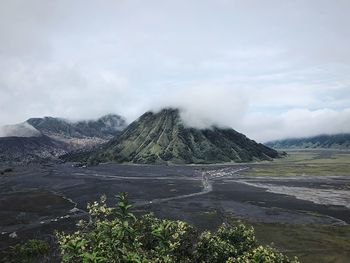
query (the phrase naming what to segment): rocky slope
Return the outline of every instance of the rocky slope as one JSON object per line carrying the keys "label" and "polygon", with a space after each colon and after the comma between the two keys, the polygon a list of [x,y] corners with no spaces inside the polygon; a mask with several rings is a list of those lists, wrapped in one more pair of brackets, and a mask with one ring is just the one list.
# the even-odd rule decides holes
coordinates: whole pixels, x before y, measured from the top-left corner
{"label": "rocky slope", "polygon": [[60,142],[53,140],[46,136],[38,136],[34,137],[0,137],[0,163],[19,163],[24,164],[32,162],[37,162],[39,161],[56,159],[60,155],[67,153],[67,149],[66,145]]}
{"label": "rocky slope", "polygon": [[118,115],[109,114],[95,120],[72,122],[64,119],[51,117],[37,118],[32,118],[26,121],[32,126],[43,134],[53,139],[66,143],[73,150],[94,146],[106,142],[118,134],[126,127],[126,123],[125,119]]}
{"label": "rocky slope", "polygon": [[71,137],[82,138],[87,137],[110,138],[115,136],[115,135],[126,127],[126,123],[124,119],[118,115],[109,114],[102,117],[96,120],[87,120],[74,122],[59,118],[48,117],[40,118],[33,118],[26,120],[29,124],[44,134],[48,136],[55,135],[59,135],[63,137]]}
{"label": "rocky slope", "polygon": [[350,149],[350,134],[338,134],[334,135],[321,135],[312,137],[304,138],[294,138],[274,141],[266,143],[267,146],[278,149],[309,149],[318,148],[341,149]]}
{"label": "rocky slope", "polygon": [[32,118],[23,123],[5,126],[2,130],[2,137],[0,137],[0,162],[15,162],[26,163],[34,161],[40,161],[50,159],[55,159],[61,155],[66,154],[71,151],[82,149],[89,149],[105,143],[116,136],[125,128],[126,124],[125,119],[117,115],[110,114],[95,120],[72,122],[64,119],[51,117],[37,118]]}
{"label": "rocky slope", "polygon": [[67,159],[79,161],[87,161],[91,163],[106,162],[106,161],[140,163],[205,163],[240,162],[246,162],[258,160],[270,160],[279,156],[278,152],[254,141],[239,133],[232,129],[227,128],[225,129],[214,127],[202,130],[198,129],[185,127],[180,117],[178,109],[165,109],[158,113],[147,112],[134,122],[129,125],[119,136],[109,142],[100,149],[87,153],[76,155],[72,155]]}

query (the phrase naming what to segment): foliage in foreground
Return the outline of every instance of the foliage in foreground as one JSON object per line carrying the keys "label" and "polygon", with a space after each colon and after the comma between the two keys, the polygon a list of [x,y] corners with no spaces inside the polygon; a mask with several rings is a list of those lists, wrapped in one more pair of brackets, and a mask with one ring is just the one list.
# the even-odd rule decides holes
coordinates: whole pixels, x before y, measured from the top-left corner
{"label": "foliage in foreground", "polygon": [[11,248],[9,252],[5,256],[1,262],[12,263],[37,263],[40,259],[42,257],[49,252],[49,245],[47,242],[40,240],[35,239],[31,239],[26,242],[22,244],[18,244],[12,247]]}
{"label": "foliage in foreground", "polygon": [[127,200],[127,194],[123,193],[118,196],[118,203],[117,208],[107,207],[105,195],[99,201],[88,205],[90,216],[89,222],[79,221],[79,230],[71,234],[59,233],[57,235],[63,262],[73,263],[102,262],[114,263],[135,262],[145,263],[150,262],[162,262],[166,263],[177,262],[245,263],[249,262],[260,263],[297,263],[297,259],[291,260],[282,254],[269,247],[259,246],[255,238],[253,228],[249,228],[242,224],[230,225],[224,224],[215,232],[206,231],[199,234],[194,227],[183,221],[175,221],[155,218],[152,214],[147,214],[137,218],[129,211],[131,207]]}
{"label": "foliage in foreground", "polygon": [[3,175],[7,173],[10,173],[14,171],[12,168],[7,168],[3,170],[0,170],[0,174]]}

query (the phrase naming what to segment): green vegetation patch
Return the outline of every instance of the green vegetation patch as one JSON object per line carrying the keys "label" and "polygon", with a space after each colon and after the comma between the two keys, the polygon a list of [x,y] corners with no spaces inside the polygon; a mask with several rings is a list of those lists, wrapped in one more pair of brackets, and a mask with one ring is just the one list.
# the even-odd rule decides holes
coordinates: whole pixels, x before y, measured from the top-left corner
{"label": "green vegetation patch", "polygon": [[341,176],[350,175],[350,152],[343,152],[328,150],[315,150],[313,151],[290,151],[286,157],[274,160],[273,162],[268,162],[253,164],[249,165],[251,169],[244,171],[244,175],[255,176],[288,176],[311,175],[332,176],[337,175]]}
{"label": "green vegetation patch", "polygon": [[248,227],[241,223],[232,224],[228,223],[220,226],[215,232],[207,231],[200,233],[191,225],[185,222],[157,218],[150,213],[136,218],[130,211],[131,206],[128,202],[126,194],[122,193],[118,197],[117,208],[107,206],[105,195],[99,201],[88,205],[90,221],[80,221],[78,230],[71,234],[63,233],[57,233],[58,242],[62,257],[62,261],[67,263],[94,262],[122,263],[127,262],[160,262],[181,262],[242,263],[248,262],[271,263],[298,262],[296,258],[292,260],[268,246],[262,246],[258,244],[252,227]]}
{"label": "green vegetation patch", "polygon": [[14,172],[13,168],[6,168],[2,170],[0,170],[0,175],[3,175]]}
{"label": "green vegetation patch", "polygon": [[49,245],[47,242],[40,240],[36,239],[33,239],[29,240],[24,243],[18,244],[10,248],[10,250],[5,255],[2,262],[11,263],[33,263],[42,262],[43,259],[48,252],[49,250]]}
{"label": "green vegetation patch", "polygon": [[350,256],[350,225],[339,226],[335,226],[312,224],[298,224],[294,225],[274,223],[246,223],[254,227],[257,239],[263,244],[275,247],[287,255],[297,255],[301,262],[306,263],[323,262],[348,263]]}

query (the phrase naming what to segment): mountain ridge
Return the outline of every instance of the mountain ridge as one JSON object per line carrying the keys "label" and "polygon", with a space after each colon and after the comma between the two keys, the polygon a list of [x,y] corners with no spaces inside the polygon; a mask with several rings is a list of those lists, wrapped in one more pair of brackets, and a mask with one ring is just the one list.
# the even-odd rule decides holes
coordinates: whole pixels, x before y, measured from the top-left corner
{"label": "mountain ridge", "polygon": [[315,136],[298,138],[290,138],[279,140],[271,141],[266,143],[267,146],[278,149],[315,149],[319,148],[334,149],[350,149],[350,133],[341,133],[339,134],[335,134],[331,135],[323,134]]}
{"label": "mountain ridge", "polygon": [[68,152],[67,146],[64,143],[56,141],[48,137],[43,135],[44,136],[24,137],[0,137],[0,162],[7,163],[7,162],[14,163],[19,163],[26,164],[32,162],[40,162],[46,160],[51,160],[55,159],[59,156],[64,154]]}
{"label": "mountain ridge", "polygon": [[78,137],[92,137],[96,136],[101,137],[113,137],[118,132],[122,130],[126,127],[126,120],[119,115],[113,114],[107,114],[95,120],[72,121],[61,118],[50,117],[36,118],[31,118],[26,121],[35,128],[40,131],[44,134],[49,136],[52,134],[60,134],[64,136]]}
{"label": "mountain ridge", "polygon": [[95,120],[90,120],[73,122],[62,118],[49,117],[37,118],[31,118],[24,122],[19,124],[6,126],[6,132],[15,136],[4,136],[0,137],[0,161],[5,162],[11,162],[24,163],[47,160],[57,160],[59,156],[66,154],[69,152],[84,149],[90,149],[106,142],[121,132],[126,126],[126,122],[124,118],[119,115],[113,114],[107,114]]}
{"label": "mountain ridge", "polygon": [[132,163],[180,163],[212,163],[235,162],[245,162],[263,160],[271,160],[280,156],[278,152],[252,140],[230,128],[221,128],[214,126],[207,129],[199,129],[186,127],[181,118],[178,109],[166,108],[157,113],[149,112],[145,113],[127,127],[118,137],[113,139],[98,149],[89,153],[78,154],[77,156],[70,156],[67,160],[87,161],[91,163],[105,162]]}

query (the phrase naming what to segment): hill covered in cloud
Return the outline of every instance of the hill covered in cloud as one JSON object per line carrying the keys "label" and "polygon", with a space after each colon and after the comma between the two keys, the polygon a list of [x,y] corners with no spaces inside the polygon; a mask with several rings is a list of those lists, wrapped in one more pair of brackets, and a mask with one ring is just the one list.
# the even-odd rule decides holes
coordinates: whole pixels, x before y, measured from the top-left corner
{"label": "hill covered in cloud", "polygon": [[350,149],[350,134],[337,134],[335,135],[322,135],[305,138],[291,138],[287,139],[268,142],[265,144],[268,146],[277,149]]}
{"label": "hill covered in cloud", "polygon": [[118,136],[99,148],[91,151],[66,156],[66,160],[85,162],[92,164],[96,164],[100,162],[134,163],[163,164],[170,163],[181,164],[204,163],[209,164],[235,162],[246,162],[266,160],[270,160],[281,156],[278,152],[264,145],[255,142],[244,135],[230,128],[222,128],[215,126],[208,128],[201,129],[195,128],[190,128],[185,125],[181,117],[178,109],[167,108],[155,113],[151,112],[147,112],[132,123]]}
{"label": "hill covered in cloud", "polygon": [[261,1],[171,1],[156,0],[149,3],[134,1],[118,1],[88,2],[80,0],[69,3],[65,1],[14,1],[0,1],[0,16],[2,21],[0,28],[0,125],[20,122],[33,116],[59,116],[76,119],[96,118],[107,112],[119,112],[130,122],[147,110],[171,106],[183,109],[181,114],[187,125],[202,128],[212,125],[217,125],[234,128],[260,142],[289,137],[311,136],[323,133],[340,133],[349,132],[350,110],[350,72],[349,1],[317,1],[268,2],[261,6]]}

